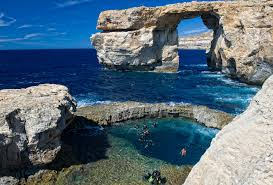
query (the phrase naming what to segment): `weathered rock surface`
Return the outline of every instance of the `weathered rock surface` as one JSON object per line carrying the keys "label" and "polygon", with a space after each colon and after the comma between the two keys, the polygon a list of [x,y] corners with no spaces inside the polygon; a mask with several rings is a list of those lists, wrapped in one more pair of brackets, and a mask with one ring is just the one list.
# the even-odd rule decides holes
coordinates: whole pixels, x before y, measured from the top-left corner
{"label": "weathered rock surface", "polygon": [[105,66],[113,69],[132,70],[143,70],[167,72],[176,72],[178,68],[179,57],[178,54],[178,38],[176,28],[181,20],[201,16],[205,25],[214,32],[213,37],[214,38],[208,56],[208,64],[211,69],[220,70],[232,77],[237,78],[245,82],[255,84],[262,84],[273,72],[273,4],[273,0],[264,0],[260,1],[239,1],[217,2],[202,2],[180,3],[166,6],[150,8],[144,7],[133,8],[125,10],[113,10],[102,12],[99,17],[97,28],[104,31],[93,35],[91,39],[94,47],[97,51],[99,60]]}
{"label": "weathered rock surface", "polygon": [[[98,50],[97,54],[101,63],[108,68],[112,69],[125,70],[136,70],[140,71],[143,70],[150,71],[155,70],[162,71],[160,70],[175,72],[173,71],[177,71],[179,63],[179,58],[177,52],[177,47],[173,47],[177,41],[177,35],[175,30],[157,31],[157,33],[154,33],[154,27],[148,28],[142,28],[138,30],[127,31],[117,32],[105,32],[93,35],[92,39],[94,47]],[[166,42],[170,43],[170,46],[165,45]],[[162,46],[161,50],[157,49]]]}
{"label": "weathered rock surface", "polygon": [[103,125],[107,125],[124,121],[133,119],[148,118],[178,117],[181,117],[193,120],[203,124],[209,127],[219,128],[220,129],[227,124],[233,119],[233,116],[223,112],[210,109],[204,106],[200,106],[185,104],[172,104],[160,103],[152,104],[148,103],[132,102],[120,102],[118,103],[105,104],[83,107],[79,108],[76,113],[77,116],[82,116],[93,122]]}
{"label": "weathered rock surface", "polygon": [[264,84],[262,88],[253,99],[245,112],[238,116],[230,123],[221,130],[213,141],[210,147],[202,157],[198,163],[194,166],[187,179],[184,185],[234,185],[268,185],[273,184],[273,120],[273,76],[271,76]]}
{"label": "weathered rock surface", "polygon": [[19,180],[13,177],[9,176],[4,176],[6,177],[0,177],[0,185],[19,185]]}
{"label": "weathered rock surface", "polygon": [[209,51],[211,44],[211,42],[213,38],[213,32],[209,31],[210,32],[207,32],[195,35],[181,36],[180,36],[178,41],[179,45],[178,44],[179,49],[200,49]]}
{"label": "weathered rock surface", "polygon": [[62,132],[66,127],[69,121],[73,116],[72,112],[74,111],[76,105],[66,87],[59,85],[54,85],[47,84],[34,87],[30,87],[25,89],[9,89],[0,91],[0,166],[1,170],[19,168],[31,165],[43,165],[51,162],[56,156],[61,147],[60,136]]}

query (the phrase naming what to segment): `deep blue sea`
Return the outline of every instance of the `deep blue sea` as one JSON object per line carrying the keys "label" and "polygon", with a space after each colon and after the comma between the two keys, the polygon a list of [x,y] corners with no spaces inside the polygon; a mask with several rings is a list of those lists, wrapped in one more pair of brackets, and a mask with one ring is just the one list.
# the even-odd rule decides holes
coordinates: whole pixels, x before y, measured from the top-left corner
{"label": "deep blue sea", "polygon": [[144,102],[165,102],[188,103],[204,105],[235,114],[242,112],[247,106],[249,102],[259,89],[258,87],[251,86],[231,80],[218,72],[211,72],[207,70],[205,50],[180,50],[180,65],[179,72],[174,74],[146,72],[122,72],[106,70],[98,64],[95,50],[91,49],[71,49],[69,50],[34,50],[0,51],[0,89],[13,88],[20,88],[27,87],[44,83],[53,83],[66,85],[77,101],[79,106],[87,105],[105,102],[122,101],[130,100]]}

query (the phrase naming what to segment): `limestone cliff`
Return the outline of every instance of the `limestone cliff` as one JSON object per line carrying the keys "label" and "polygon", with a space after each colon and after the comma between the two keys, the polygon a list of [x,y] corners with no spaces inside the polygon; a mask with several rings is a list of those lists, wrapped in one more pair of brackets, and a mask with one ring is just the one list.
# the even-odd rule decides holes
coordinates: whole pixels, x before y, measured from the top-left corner
{"label": "limestone cliff", "polygon": [[181,20],[201,16],[205,25],[214,32],[213,39],[208,56],[208,64],[211,69],[220,70],[230,76],[241,80],[248,83],[261,84],[273,73],[273,14],[273,0],[264,0],[262,1],[241,1],[219,2],[202,2],[180,3],[166,6],[150,8],[144,7],[132,8],[125,10],[113,10],[102,12],[99,17],[98,22],[97,29],[103,30],[103,32],[95,34],[91,38],[93,45],[97,51],[100,63],[109,68],[125,70],[140,70],[170,72],[177,72],[179,60],[178,51],[178,37],[176,28]]}
{"label": "limestone cliff", "polygon": [[49,163],[53,161],[61,147],[60,135],[65,128],[72,117],[72,113],[76,105],[66,87],[59,85],[48,85],[41,85],[24,89],[10,89],[0,91],[0,170],[0,177],[2,171],[6,169],[16,169],[31,165],[41,165]]}
{"label": "limestone cliff", "polygon": [[213,32],[209,31],[211,32],[207,32],[195,35],[184,36],[180,36],[178,40],[178,48],[181,49],[200,49],[204,50],[209,51],[212,39],[213,39]]}
{"label": "limestone cliff", "polygon": [[273,184],[273,120],[273,76],[271,76],[264,84],[262,88],[253,99],[245,112],[237,117],[219,132],[209,148],[199,161],[193,168],[185,182],[184,185],[247,185],[269,185]]}

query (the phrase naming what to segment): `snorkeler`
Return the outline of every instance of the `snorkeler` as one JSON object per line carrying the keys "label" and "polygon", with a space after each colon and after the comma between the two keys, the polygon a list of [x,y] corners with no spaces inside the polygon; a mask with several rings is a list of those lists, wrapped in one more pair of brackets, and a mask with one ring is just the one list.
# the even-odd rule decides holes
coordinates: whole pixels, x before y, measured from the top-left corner
{"label": "snorkeler", "polygon": [[153,124],[154,129],[155,128],[157,128],[157,123],[155,121]]}
{"label": "snorkeler", "polygon": [[143,176],[143,180],[147,181],[153,185],[159,185],[164,184],[168,181],[167,180],[164,176],[162,179],[160,171],[156,170],[155,170],[151,173],[153,174],[149,173]]}
{"label": "snorkeler", "polygon": [[187,151],[184,147],[181,151],[182,158],[183,156],[184,158],[187,154]]}
{"label": "snorkeler", "polygon": [[150,133],[151,132],[147,129],[143,131],[143,135],[146,136],[148,136]]}
{"label": "snorkeler", "polygon": [[147,130],[148,128],[146,124],[144,124],[143,129],[143,130]]}

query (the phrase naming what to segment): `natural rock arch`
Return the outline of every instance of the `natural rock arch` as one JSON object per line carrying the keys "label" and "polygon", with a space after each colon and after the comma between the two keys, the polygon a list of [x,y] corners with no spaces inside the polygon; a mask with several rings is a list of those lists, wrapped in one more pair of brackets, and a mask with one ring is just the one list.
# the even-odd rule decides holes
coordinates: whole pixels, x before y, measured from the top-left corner
{"label": "natural rock arch", "polygon": [[202,2],[182,3],[159,7],[150,8],[144,7],[133,8],[125,10],[113,10],[102,12],[99,17],[97,28],[104,31],[92,36],[92,43],[96,50],[100,63],[109,68],[123,70],[141,70],[163,72],[176,72],[179,66],[177,26],[181,20],[201,16],[205,25],[214,31],[214,36],[208,56],[208,65],[210,69],[220,70],[225,73],[248,83],[261,84],[273,73],[273,36],[272,21],[273,17],[272,2],[267,0],[258,3],[252,2]]}

